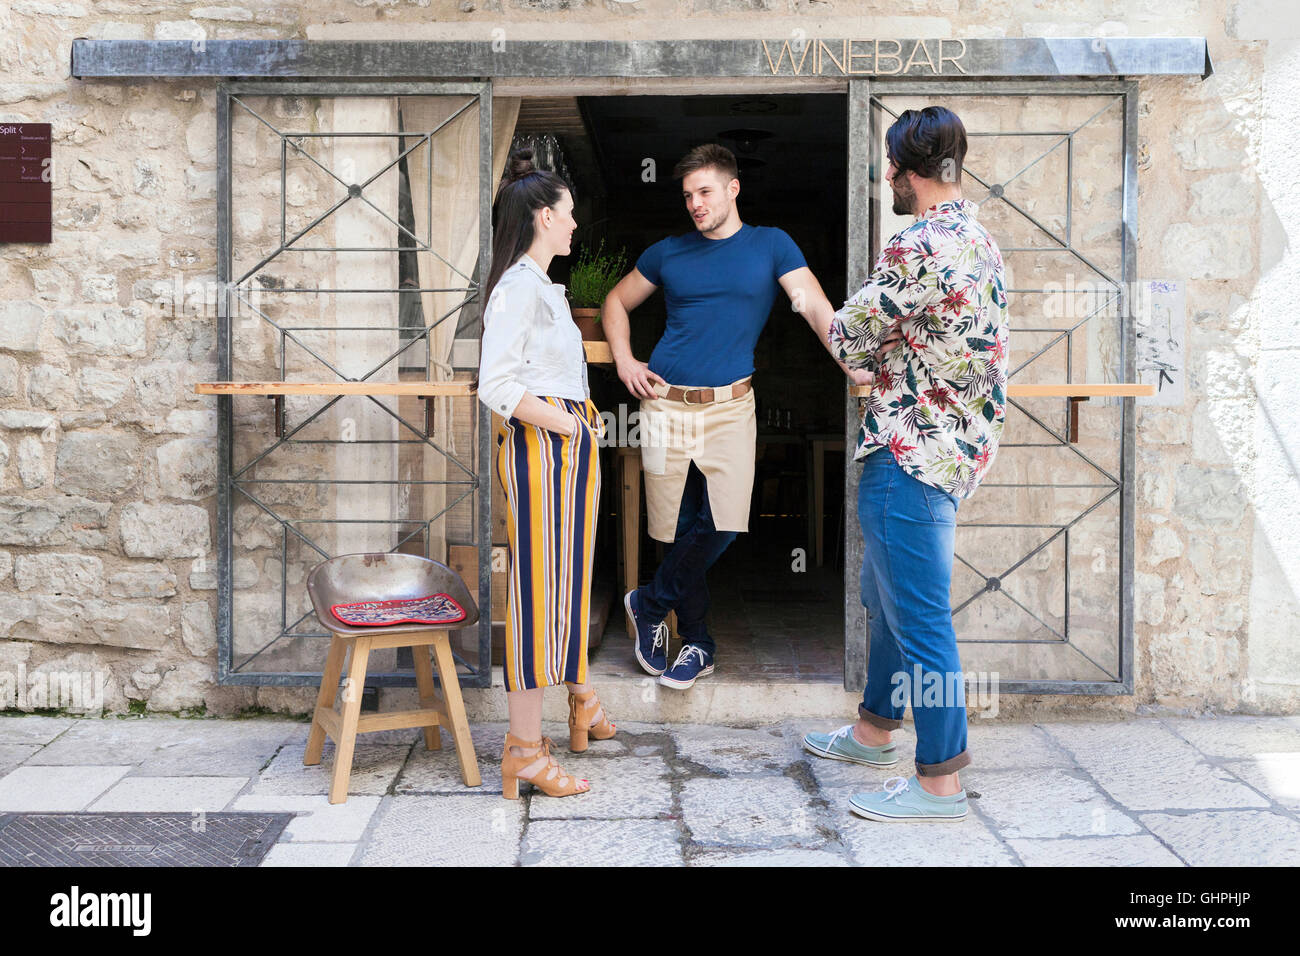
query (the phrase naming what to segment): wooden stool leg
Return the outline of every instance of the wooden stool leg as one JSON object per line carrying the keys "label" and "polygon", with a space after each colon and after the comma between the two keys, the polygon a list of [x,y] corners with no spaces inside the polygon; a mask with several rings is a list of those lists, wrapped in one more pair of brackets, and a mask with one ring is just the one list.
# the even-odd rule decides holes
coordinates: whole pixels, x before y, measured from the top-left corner
{"label": "wooden stool leg", "polygon": [[437,668],[447,715],[465,785],[471,787],[480,786],[482,782],[470,734],[461,691],[447,632],[439,631],[436,642],[432,645],[434,662]]}
{"label": "wooden stool leg", "polygon": [[346,801],[351,768],[353,758],[367,666],[371,645],[371,638],[366,636],[352,639],[352,649],[347,678],[343,696],[339,736],[337,741],[328,800],[331,805]]}
{"label": "wooden stool leg", "polygon": [[323,713],[332,711],[347,648],[345,641],[338,634],[333,634],[325,665],[303,761],[306,766],[316,765],[320,763],[326,732],[321,719]]}
{"label": "wooden stool leg", "polygon": [[[421,707],[434,706],[438,700],[435,689],[429,645],[416,645],[411,648],[414,661],[414,666]],[[426,750],[440,750],[441,734],[438,723],[423,727]]]}

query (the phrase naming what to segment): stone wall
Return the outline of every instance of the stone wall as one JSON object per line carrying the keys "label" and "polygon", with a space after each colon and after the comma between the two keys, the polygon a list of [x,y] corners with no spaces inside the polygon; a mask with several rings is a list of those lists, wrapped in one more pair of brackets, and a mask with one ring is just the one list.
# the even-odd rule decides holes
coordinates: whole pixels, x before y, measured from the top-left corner
{"label": "stone wall", "polygon": [[[1216,66],[1214,77],[1140,80],[1138,276],[1187,279],[1187,396],[1183,407],[1139,409],[1137,459],[1136,694],[1119,699],[1032,698],[1003,705],[1033,712],[1086,708],[1297,712],[1300,708],[1300,563],[1287,531],[1300,525],[1300,421],[1288,403],[1300,370],[1300,344],[1288,282],[1298,265],[1288,238],[1300,228],[1296,104],[1300,96],[1300,12],[1286,0],[1040,0],[840,2],[703,0],[585,3],[568,0],[504,3],[457,0],[325,2],[205,6],[149,0],[14,0],[0,17],[0,122],[50,122],[55,142],[54,243],[0,248],[0,670],[106,671],[106,707],[119,711],[140,700],[152,710],[308,709],[311,689],[219,687],[215,684],[215,401],[192,394],[192,383],[215,378],[215,320],[209,291],[215,280],[214,86],[210,81],[82,82],[68,78],[71,38],[486,39],[498,28],[514,38],[781,37],[801,28],[810,36],[1040,36],[1205,35]],[[270,571],[247,560],[234,568],[237,586]]]}

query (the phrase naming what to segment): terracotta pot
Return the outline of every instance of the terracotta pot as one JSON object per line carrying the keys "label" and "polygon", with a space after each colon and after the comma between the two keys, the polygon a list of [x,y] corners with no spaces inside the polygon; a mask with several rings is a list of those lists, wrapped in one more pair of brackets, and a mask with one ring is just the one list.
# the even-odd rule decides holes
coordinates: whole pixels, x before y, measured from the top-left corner
{"label": "terracotta pot", "polygon": [[599,308],[571,308],[571,312],[575,322],[580,330],[584,341],[604,341],[603,331],[600,326],[598,320],[600,313]]}

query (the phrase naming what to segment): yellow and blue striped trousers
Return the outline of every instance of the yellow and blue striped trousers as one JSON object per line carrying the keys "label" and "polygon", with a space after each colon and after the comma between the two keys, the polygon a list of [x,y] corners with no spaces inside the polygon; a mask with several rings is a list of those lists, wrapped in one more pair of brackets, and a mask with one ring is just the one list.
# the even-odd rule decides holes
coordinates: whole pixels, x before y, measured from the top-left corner
{"label": "yellow and blue striped trousers", "polygon": [[579,416],[589,424],[572,439],[512,417],[504,421],[497,432],[497,474],[507,496],[507,535],[509,554],[504,672],[507,691],[538,688],[567,682],[585,683],[587,674],[587,641],[600,480],[597,440],[604,427],[593,402],[541,396],[542,400]]}

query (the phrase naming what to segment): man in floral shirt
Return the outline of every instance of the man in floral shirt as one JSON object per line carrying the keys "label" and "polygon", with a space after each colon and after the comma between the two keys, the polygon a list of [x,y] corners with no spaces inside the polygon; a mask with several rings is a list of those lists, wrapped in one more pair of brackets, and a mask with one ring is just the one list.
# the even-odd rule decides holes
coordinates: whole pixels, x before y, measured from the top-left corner
{"label": "man in floral shirt", "polygon": [[890,733],[899,727],[909,697],[916,728],[915,777],[889,780],[883,792],[852,795],[851,810],[874,820],[961,819],[968,811],[957,771],[969,763],[963,676],[951,617],[950,592],[958,502],[972,494],[992,464],[1004,423],[1008,337],[1003,262],[997,245],[976,219],[977,206],[960,195],[960,174],[967,136],[959,118],[941,106],[903,112],[886,135],[894,213],[915,215],[916,221],[889,240],[870,278],[824,328],[828,350],[848,367],[874,371],[854,457],[863,461],[858,508],[865,545],[860,590],[871,621],[868,675],[858,721],[831,734],[806,734],[804,747],[821,756],[884,767],[898,762]]}

